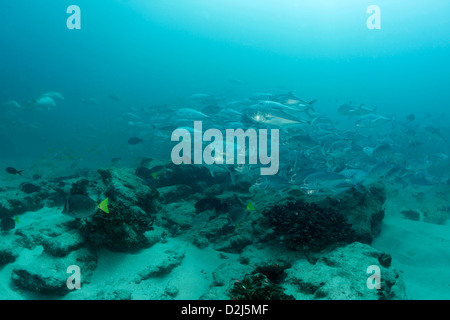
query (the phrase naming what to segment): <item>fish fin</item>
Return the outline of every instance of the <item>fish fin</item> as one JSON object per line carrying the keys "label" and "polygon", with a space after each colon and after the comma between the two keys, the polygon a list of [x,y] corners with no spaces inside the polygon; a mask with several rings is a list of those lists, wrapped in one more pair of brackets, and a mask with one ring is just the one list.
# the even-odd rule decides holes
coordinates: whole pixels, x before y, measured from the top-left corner
{"label": "fish fin", "polygon": [[19,216],[16,216],[14,219],[14,220],[16,223],[20,223]]}
{"label": "fish fin", "polygon": [[212,169],[208,167],[207,168],[212,178],[213,177],[214,179],[214,173]]}
{"label": "fish fin", "polygon": [[315,114],[314,105],[318,100],[319,99],[315,99],[311,101],[308,104],[307,109],[306,107],[306,112],[311,116]]}
{"label": "fish fin", "polygon": [[21,173],[25,170],[18,170],[17,173],[18,174],[21,176],[23,175]]}
{"label": "fish fin", "polygon": [[107,198],[101,202],[98,206],[98,208],[102,210],[103,212],[108,213],[109,213],[108,204],[108,198]]}
{"label": "fish fin", "polygon": [[250,200],[246,207],[246,210],[252,211],[256,210],[253,205],[251,201]]}
{"label": "fish fin", "polygon": [[312,126],[316,120],[320,118],[320,116],[318,116],[309,121],[307,121],[310,127],[311,126]]}

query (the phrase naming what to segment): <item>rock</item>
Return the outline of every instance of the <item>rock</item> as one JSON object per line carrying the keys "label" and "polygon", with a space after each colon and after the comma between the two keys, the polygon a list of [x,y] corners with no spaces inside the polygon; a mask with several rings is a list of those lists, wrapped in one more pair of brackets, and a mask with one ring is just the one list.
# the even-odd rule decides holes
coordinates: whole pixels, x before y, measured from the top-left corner
{"label": "rock", "polygon": [[22,183],[19,188],[20,188],[20,190],[27,194],[29,194],[39,192],[41,191],[41,187],[37,185],[30,183],[24,182],[26,183]]}
{"label": "rock", "polygon": [[204,226],[200,231],[199,229],[199,236],[205,237],[211,243],[213,243],[217,241],[222,238],[223,232],[223,227],[228,224],[228,222],[225,215],[222,215],[210,221],[206,224]]}
{"label": "rock", "polygon": [[281,205],[275,205],[269,210],[264,211],[264,215],[274,230],[276,236],[282,239],[287,248],[294,250],[320,251],[327,247],[352,242],[355,238],[354,232],[345,214],[340,211],[334,206],[318,203],[311,203],[299,200],[294,202],[289,201]]}
{"label": "rock", "polygon": [[215,184],[222,184],[225,180],[222,175],[217,174],[213,177],[207,168],[203,166],[185,165],[176,165],[172,163],[168,163],[159,171],[157,183],[157,187],[162,187],[182,184],[187,185],[195,192],[199,192],[203,193],[204,190]]}
{"label": "rock", "polygon": [[137,177],[129,170],[117,168],[111,168],[98,170],[103,182],[104,197],[109,197],[109,214],[101,212],[93,216],[89,219],[84,219],[80,228],[80,233],[90,245],[97,247],[106,247],[111,250],[124,252],[129,251],[133,251],[149,246],[148,240],[145,236],[145,232],[152,230],[154,218],[153,215],[156,211],[156,201],[159,195],[157,190],[146,186],[141,179]]}
{"label": "rock", "polygon": [[163,260],[156,264],[147,266],[145,269],[139,272],[138,276],[135,281],[136,283],[140,283],[141,281],[146,280],[152,277],[160,277],[170,273],[173,269],[181,264],[184,258],[184,253],[167,250],[166,255]]}
{"label": "rock", "polygon": [[38,211],[44,207],[43,194],[37,193],[27,194],[19,190],[9,190],[0,195],[0,218],[4,216],[9,216],[9,217],[22,214],[29,211]]}
{"label": "rock", "polygon": [[237,234],[231,236],[227,239],[222,240],[224,241],[217,242],[214,246],[215,250],[221,251],[229,253],[239,253],[247,246],[252,243],[252,240],[249,234]]}
{"label": "rock", "polygon": [[58,296],[63,296],[71,292],[67,287],[67,280],[70,275],[67,272],[67,268],[72,265],[80,266],[82,283],[88,283],[97,264],[97,257],[84,248],[71,253],[64,258],[55,258],[44,253],[33,261],[25,265],[18,265],[12,270],[11,279],[14,284],[21,289],[45,295]]}
{"label": "rock", "polygon": [[378,261],[383,267],[388,268],[391,266],[392,259],[391,255],[386,253],[383,253],[377,256]]}
{"label": "rock", "polygon": [[132,298],[132,294],[133,293],[128,290],[120,288],[105,288],[107,289],[102,289],[98,292],[97,293],[95,297],[95,300],[131,300]]}
{"label": "rock", "polygon": [[401,212],[403,216],[407,219],[409,219],[415,221],[419,221],[420,219],[420,213],[416,211],[412,210],[402,210]]}
{"label": "rock", "polygon": [[192,222],[195,216],[195,209],[191,202],[184,201],[186,202],[175,202],[165,205],[159,212],[159,221],[160,225],[164,227],[173,235],[178,235],[181,231],[190,229],[193,225]]}
{"label": "rock", "polygon": [[285,270],[291,267],[291,264],[286,262],[282,259],[278,259],[274,258],[276,259],[265,261],[262,263],[257,264],[256,268],[254,269],[253,273],[259,273],[263,274],[273,283],[279,284],[285,279],[287,275]]}
{"label": "rock", "polygon": [[73,195],[82,195],[89,196],[88,189],[87,191],[89,184],[89,180],[87,179],[81,179],[77,181],[73,183],[72,182],[72,186],[70,190],[70,194]]}
{"label": "rock", "polygon": [[153,172],[153,171],[143,166],[138,166],[135,171],[135,175],[145,181],[150,181],[156,179],[152,176]]}
{"label": "rock", "polygon": [[230,299],[229,291],[230,291],[236,281],[242,280],[246,274],[251,272],[251,267],[237,263],[234,261],[228,262],[228,261],[221,264],[212,272],[212,276],[213,280],[210,286],[210,290],[204,294],[199,298],[202,300],[223,300]]}
{"label": "rock", "polygon": [[63,257],[72,251],[76,250],[80,248],[84,245],[84,240],[81,235],[77,232],[67,232],[55,237],[45,237],[42,241],[42,245],[45,251],[54,256],[59,257]]}
{"label": "rock", "polygon": [[26,267],[17,267],[12,270],[11,279],[16,286],[22,289],[46,295],[63,296],[69,293],[66,282],[67,280],[67,275],[63,274],[60,269],[58,273],[54,270],[46,268],[37,272]]}
{"label": "rock", "polygon": [[17,240],[21,238],[14,233],[8,232],[1,232],[0,235],[0,268],[5,265],[13,262],[19,257],[20,253],[23,249],[23,247],[19,245]]}
{"label": "rock", "polygon": [[128,206],[137,206],[146,212],[150,213],[155,211],[155,201],[159,195],[156,189],[150,188],[143,183],[143,180],[137,177],[128,170],[117,168],[110,168],[106,169],[99,169],[98,172],[102,179],[106,189],[103,192],[105,196],[110,198],[111,201],[119,201]]}
{"label": "rock", "polygon": [[[292,267],[286,270],[287,276],[283,286],[288,287],[287,292],[293,294],[296,299],[352,300],[371,299],[375,300],[388,299],[406,299],[404,283],[399,274],[394,268],[381,265],[380,260],[385,261],[386,257],[384,253],[377,250],[366,244],[355,242],[344,247],[338,248],[328,253],[321,254],[317,261],[313,264],[304,259],[300,259],[293,263]],[[367,273],[368,267],[373,265],[379,266],[381,271],[381,287],[379,290],[375,289],[368,289],[367,284],[368,277],[372,274]]]}
{"label": "rock", "polygon": [[383,185],[375,185],[369,188],[369,192],[365,192],[363,193],[354,189],[351,189],[341,194],[339,202],[334,199],[328,199],[324,202],[338,209],[338,211],[346,215],[348,220],[356,234],[356,241],[369,244],[372,242],[373,238],[377,236],[381,231],[381,223],[384,216],[384,211],[383,206],[386,199],[385,191]]}
{"label": "rock", "polygon": [[202,249],[207,248],[209,244],[208,240],[204,237],[198,236],[194,237],[193,236],[192,242],[197,248]]}
{"label": "rock", "polygon": [[207,196],[214,196],[222,194],[225,191],[225,187],[221,184],[215,184],[205,189],[204,194]]}
{"label": "rock", "polygon": [[225,286],[230,289],[236,280],[243,279],[246,273],[250,272],[250,268],[246,266],[230,262],[225,262],[217,267],[212,273],[213,281],[211,286]]}
{"label": "rock", "polygon": [[222,289],[224,287],[212,287],[211,289],[202,295],[200,296],[198,300],[228,300],[230,299],[229,292],[226,291]]}
{"label": "rock", "polygon": [[424,212],[424,214],[423,221],[429,223],[437,224],[440,225],[444,225],[446,222],[448,218],[447,212],[443,211],[435,210],[431,210]]}
{"label": "rock", "polygon": [[18,254],[18,253],[11,248],[6,248],[0,248],[0,267],[6,264],[14,262],[19,255]]}
{"label": "rock", "polygon": [[[61,214],[59,217],[54,219],[37,221],[32,224],[22,227],[14,231],[14,236],[15,246],[29,249],[33,249],[37,246],[42,245],[44,241],[47,241],[49,246],[52,238],[57,238],[66,233],[73,234],[78,226],[75,220]],[[64,246],[64,244],[55,243],[59,240],[55,240],[54,246]]]}
{"label": "rock", "polygon": [[168,203],[175,202],[189,198],[192,194],[192,190],[189,186],[185,185],[175,185],[173,186],[169,186],[165,187],[157,188],[158,191],[160,196],[159,201],[162,203]]}
{"label": "rock", "polygon": [[275,245],[264,244],[259,246],[248,246],[243,250],[239,256],[239,262],[242,264],[248,265],[256,270],[259,266],[276,263],[282,266],[292,266],[293,262],[304,257],[304,255],[302,252],[292,251],[288,249],[283,246]]}
{"label": "rock", "polygon": [[285,293],[284,288],[277,284],[271,282],[264,274],[258,273],[252,273],[246,275],[242,281],[236,281],[230,291],[230,295],[231,299],[236,300],[294,300],[293,296]]}
{"label": "rock", "polygon": [[170,297],[174,298],[175,297],[178,295],[179,291],[177,287],[171,284],[169,284],[165,287],[164,292],[164,293]]}
{"label": "rock", "polygon": [[224,212],[229,208],[222,204],[221,200],[215,197],[208,196],[199,200],[195,203],[195,208],[198,213],[208,210],[214,210],[217,212]]}

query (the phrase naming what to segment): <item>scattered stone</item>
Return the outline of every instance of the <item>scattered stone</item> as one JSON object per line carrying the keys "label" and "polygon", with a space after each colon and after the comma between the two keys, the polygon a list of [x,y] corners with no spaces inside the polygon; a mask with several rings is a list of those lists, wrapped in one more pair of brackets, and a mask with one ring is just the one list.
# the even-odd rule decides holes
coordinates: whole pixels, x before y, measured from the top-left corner
{"label": "scattered stone", "polygon": [[258,273],[253,273],[251,274],[247,274],[242,281],[236,281],[234,285],[230,291],[230,295],[231,299],[236,300],[294,300],[294,296],[284,293],[284,288],[277,284],[271,282],[264,274]]}
{"label": "scattered stone", "polygon": [[22,214],[29,211],[37,211],[44,208],[43,195],[39,193],[35,193],[29,194],[25,193],[20,190],[10,190],[0,196],[0,218],[4,216],[9,216],[9,217]]}
{"label": "scattered stone", "polygon": [[404,210],[400,212],[402,213],[402,215],[407,219],[415,221],[419,221],[420,219],[420,213],[412,210]]}
{"label": "scattered stone", "polygon": [[204,237],[198,236],[200,237],[193,237],[192,242],[197,248],[202,249],[203,249],[209,246],[209,244],[208,240]]}
{"label": "scattered stone", "polygon": [[169,283],[164,290],[164,293],[170,297],[174,298],[175,297],[178,295],[179,291],[177,287],[172,284]]}
{"label": "scattered stone", "polygon": [[381,224],[384,217],[384,211],[383,207],[386,197],[384,186],[375,183],[367,192],[361,192],[353,188],[341,194],[339,201],[329,198],[323,202],[333,206],[347,217],[348,221],[351,225],[354,232],[356,241],[368,244],[371,244],[373,239],[381,232]]}
{"label": "scattered stone", "polygon": [[230,288],[234,284],[235,280],[244,278],[245,274],[249,272],[249,268],[248,267],[231,262],[225,262],[217,267],[212,273],[213,281],[211,286],[226,286]]}
{"label": "scattered stone", "polygon": [[204,192],[205,195],[208,196],[216,196],[221,194],[225,191],[225,187],[223,185],[219,184],[215,184],[210,187],[207,188]]}
{"label": "scattered stone", "polygon": [[82,195],[89,196],[88,189],[87,191],[89,184],[89,180],[87,179],[81,179],[77,181],[73,183],[72,182],[72,186],[70,192],[71,195]]}
{"label": "scattered stone", "polygon": [[428,211],[424,212],[424,214],[423,221],[429,223],[437,224],[440,225],[444,225],[446,222],[448,218],[447,212],[443,211],[435,210],[432,211]]}
{"label": "scattered stone", "polygon": [[84,240],[81,235],[77,232],[67,232],[55,237],[45,237],[42,241],[42,245],[45,251],[54,256],[59,257],[63,257],[72,251],[76,250],[80,248],[84,245]]}
{"label": "scattered stone", "polygon": [[221,241],[216,242],[214,246],[215,251],[216,250],[221,251],[229,253],[240,253],[244,248],[252,243],[252,240],[250,235],[246,233],[241,233],[243,234],[239,234],[233,235],[228,238]]}
{"label": "scattered stone", "polygon": [[203,198],[196,202],[195,205],[196,212],[199,213],[207,210],[211,211],[214,210],[217,212],[224,212],[228,209],[222,204],[221,200],[215,197],[208,196],[208,197]]}
{"label": "scattered stone", "polygon": [[192,190],[189,186],[185,185],[176,185],[172,186],[168,186],[166,187],[157,188],[158,191],[160,196],[159,198],[159,202],[164,203],[170,203],[175,202],[189,198],[192,194]]}
{"label": "scattered stone", "polygon": [[14,262],[17,258],[19,256],[18,253],[11,248],[0,248],[0,267],[6,264]]}
{"label": "scattered stone", "polygon": [[381,253],[377,258],[379,263],[383,266],[383,267],[388,268],[391,266],[392,258],[390,254],[385,253]]}
{"label": "scattered stone", "polygon": [[103,289],[98,292],[97,293],[95,299],[98,300],[131,300],[132,298],[132,294],[129,290],[118,288],[120,289],[110,288],[106,288],[108,289]]}
{"label": "scattered stone", "polygon": [[147,267],[139,273],[138,278],[134,281],[139,284],[141,281],[146,280],[152,277],[160,277],[165,275],[171,272],[175,267],[179,266],[184,258],[184,253],[176,252],[168,250],[166,253],[167,255],[164,260],[159,263],[155,265],[151,265]]}

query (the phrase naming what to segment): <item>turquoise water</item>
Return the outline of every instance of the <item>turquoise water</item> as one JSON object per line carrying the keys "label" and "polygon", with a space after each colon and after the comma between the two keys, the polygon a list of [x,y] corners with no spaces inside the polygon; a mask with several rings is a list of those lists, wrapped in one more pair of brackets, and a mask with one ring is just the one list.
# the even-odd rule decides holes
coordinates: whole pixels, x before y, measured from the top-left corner
{"label": "turquoise water", "polygon": [[[28,98],[49,90],[59,91],[73,99],[115,93],[131,105],[163,103],[198,92],[237,97],[247,96],[254,91],[295,90],[307,99],[319,99],[324,112],[335,112],[337,104],[352,101],[378,106],[379,110],[391,113],[445,112],[450,100],[445,92],[448,85],[449,28],[446,16],[448,2],[436,0],[411,4],[408,0],[383,3],[375,1],[342,1],[338,4],[333,1],[247,1],[243,2],[215,1],[188,1],[183,4],[177,1],[112,1],[107,3],[77,2],[82,10],[81,30],[67,30],[67,8],[72,2],[26,1],[5,4],[2,14],[1,61],[3,84],[0,89],[1,100]],[[45,122],[52,116],[52,127],[60,128],[66,117],[75,115],[102,127],[115,110],[110,107],[96,111],[71,101],[59,114],[46,116]],[[12,139],[2,139],[5,153],[12,156],[38,152],[28,137],[16,133]],[[366,28],[367,6],[376,4],[382,9],[380,31]],[[244,86],[234,86],[229,79],[243,81]]]}
{"label": "turquoise water", "polygon": [[[171,164],[171,133],[178,127],[193,127],[193,120],[204,120],[204,128],[217,128],[223,132],[229,128],[280,129],[280,180],[258,175],[259,170],[249,171],[221,166],[209,170],[208,183],[225,189],[218,197],[240,192],[242,203],[252,200],[261,211],[270,209],[276,201],[264,201],[264,194],[280,194],[280,202],[317,194],[339,200],[351,188],[364,193],[375,183],[384,184],[388,198],[381,232],[374,234],[374,247],[392,254],[398,270],[405,269],[406,294],[413,298],[426,299],[432,297],[426,281],[432,272],[425,268],[421,279],[407,263],[422,252],[406,257],[389,240],[393,235],[409,233],[392,227],[406,219],[406,225],[422,223],[433,228],[447,228],[450,175],[449,149],[450,25],[448,21],[449,1],[307,0],[256,1],[196,0],[33,1],[19,0],[3,4],[0,13],[0,165],[24,170],[23,177],[2,171],[0,185],[5,200],[13,199],[11,192],[27,182],[56,191],[51,185],[55,178],[74,175],[62,189],[68,197],[71,184],[82,177],[99,184],[98,168],[129,168],[133,173],[145,157]],[[182,184],[188,184],[192,193],[168,201],[151,214],[159,231],[178,237],[168,225],[163,223],[158,212],[168,212],[173,203],[196,202],[207,193],[186,182],[202,178],[197,175],[161,184],[164,174],[153,161],[145,185],[157,189]],[[250,113],[261,100],[281,103],[286,113],[296,118],[296,124],[273,124],[256,121]],[[80,7],[80,29],[69,29],[67,23],[72,13],[65,12],[71,4]],[[380,29],[369,29],[366,22],[372,15],[366,10],[373,4],[380,9]],[[91,185],[90,196],[101,202],[105,190]],[[202,116],[182,117],[179,110],[185,108],[201,112]],[[447,253],[441,253],[431,268],[444,266]],[[61,210],[64,203],[44,201],[42,206]],[[412,209],[419,217],[416,222],[400,213]],[[357,121],[367,121],[367,114],[376,118],[366,127],[357,127]],[[299,109],[299,99],[307,105],[308,111],[289,109],[291,103]],[[0,211],[4,219],[16,216],[16,210]],[[355,107],[346,114],[339,108],[345,103]],[[232,110],[236,116],[218,114],[220,110]],[[143,140],[135,145],[128,141],[133,136]],[[362,170],[346,177],[345,169]],[[265,185],[257,196],[250,190]],[[31,210],[18,213],[24,221]],[[227,210],[215,216],[227,219]],[[273,105],[262,110],[275,112]],[[305,144],[304,135],[314,140]],[[233,254],[241,254],[241,249],[232,249]],[[432,298],[449,298],[443,293]],[[299,192],[290,194],[284,186]],[[442,250],[430,245],[430,252]],[[15,229],[3,233],[6,238]],[[260,99],[261,92],[269,95]]]}

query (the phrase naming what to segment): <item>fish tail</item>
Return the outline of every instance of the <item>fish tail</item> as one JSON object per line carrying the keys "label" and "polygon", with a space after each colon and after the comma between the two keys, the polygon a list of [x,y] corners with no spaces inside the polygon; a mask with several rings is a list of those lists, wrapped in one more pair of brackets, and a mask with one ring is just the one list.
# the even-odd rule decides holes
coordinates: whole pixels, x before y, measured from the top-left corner
{"label": "fish tail", "polygon": [[16,172],[18,173],[16,174],[20,174],[18,175],[23,176],[21,173],[25,170],[20,170]]}
{"label": "fish tail", "polygon": [[250,200],[246,207],[246,210],[252,211],[256,210],[255,209],[251,201]]}
{"label": "fish tail", "polygon": [[101,202],[98,206],[98,208],[102,210],[103,212],[108,213],[109,213],[108,204],[108,198],[107,198]]}
{"label": "fish tail", "polygon": [[316,117],[313,119],[309,121],[307,121],[308,125],[311,126],[313,125],[316,120],[320,118],[318,115],[317,117]]}
{"label": "fish tail", "polygon": [[310,114],[311,110],[313,114],[314,112],[315,114],[314,105],[318,100],[319,99],[315,99],[311,101],[308,104],[306,111]]}

